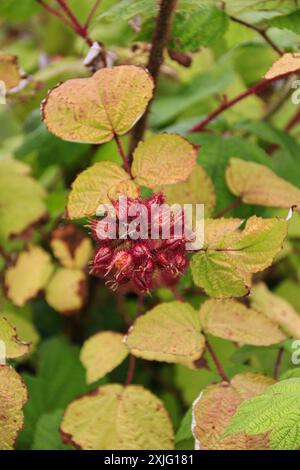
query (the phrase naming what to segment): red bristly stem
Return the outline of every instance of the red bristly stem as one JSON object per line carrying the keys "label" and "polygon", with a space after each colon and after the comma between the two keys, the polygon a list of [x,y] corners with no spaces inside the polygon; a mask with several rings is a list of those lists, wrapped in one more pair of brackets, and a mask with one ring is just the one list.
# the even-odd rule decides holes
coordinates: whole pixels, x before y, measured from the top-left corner
{"label": "red bristly stem", "polygon": [[117,134],[114,134],[114,139],[116,143],[119,153],[123,161],[123,164],[124,168],[131,177],[131,169],[128,158],[127,157],[125,153],[120,140]]}
{"label": "red bristly stem", "polygon": [[184,298],[178,290],[176,286],[171,286],[170,289],[171,290],[173,294],[176,299],[177,300],[181,302],[185,302],[185,299]]}
{"label": "red bristly stem", "polygon": [[[177,0],[160,0],[160,7],[153,34],[152,40],[152,44],[147,67],[154,81],[155,87],[157,84],[163,59],[164,50],[167,44],[171,27],[172,17],[177,5]],[[151,102],[150,102],[142,118],[138,121],[133,130],[132,137],[129,149],[129,157],[132,158],[132,154],[138,143],[142,139],[147,126],[148,117],[151,105]]]}
{"label": "red bristly stem", "polygon": [[276,380],[278,379],[280,367],[284,350],[285,349],[281,347],[278,351],[275,362],[274,370],[273,374],[273,378]]}
{"label": "red bristly stem", "polygon": [[96,0],[89,13],[86,21],[84,26],[87,30],[99,5],[101,1],[102,0]]}
{"label": "red bristly stem", "polygon": [[[131,384],[133,380],[135,371],[136,362],[136,358],[135,356],[131,354],[129,360],[129,367],[126,380],[125,382],[125,386],[127,386]],[[144,294],[140,294],[138,297],[137,301],[136,310],[136,315],[135,320],[141,315],[142,311],[142,306],[144,298]]]}
{"label": "red bristly stem", "polygon": [[226,375],[222,366],[213,349],[206,337],[206,346],[216,366],[218,372],[222,379],[223,380],[227,382],[229,382],[229,378]]}
{"label": "red bristly stem", "polygon": [[231,16],[228,17],[233,21],[255,31],[262,36],[262,37],[272,48],[277,53],[281,56],[283,53],[279,47],[272,41],[265,30],[258,27],[245,21],[235,17]]}
{"label": "red bristly stem", "polygon": [[91,47],[93,43],[92,39],[89,36],[86,28],[80,24],[80,23],[77,19],[68,5],[66,0],[57,0],[58,3],[66,14],[72,23],[75,31],[85,40],[87,44]]}
{"label": "red bristly stem", "polygon": [[270,79],[265,79],[251,87],[246,90],[240,94],[230,100],[224,99],[216,110],[211,113],[204,119],[199,123],[192,127],[190,130],[191,133],[201,132],[205,130],[208,124],[225,111],[249,96],[253,95],[266,88],[272,83],[280,79],[282,79],[294,73],[299,72],[300,68],[296,71],[290,71],[280,75],[274,77]]}
{"label": "red bristly stem", "polygon": [[73,25],[68,19],[63,16],[61,12],[53,8],[49,5],[43,0],[37,0],[40,5],[47,11],[51,14],[55,16],[59,19],[65,24],[73,29]]}
{"label": "red bristly stem", "polygon": [[215,218],[220,218],[222,217],[233,209],[239,206],[242,202],[241,198],[237,198],[239,199],[236,199],[225,208],[217,213],[214,217]]}
{"label": "red bristly stem", "polygon": [[290,131],[294,126],[300,122],[300,108],[292,117],[288,122],[286,126],[285,127],[285,131]]}

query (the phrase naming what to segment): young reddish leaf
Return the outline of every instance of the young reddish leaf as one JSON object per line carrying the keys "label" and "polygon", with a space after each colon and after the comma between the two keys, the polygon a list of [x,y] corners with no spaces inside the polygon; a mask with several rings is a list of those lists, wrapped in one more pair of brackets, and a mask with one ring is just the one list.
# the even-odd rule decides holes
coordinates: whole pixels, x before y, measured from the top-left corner
{"label": "young reddish leaf", "polygon": [[262,314],[252,309],[248,308],[241,303],[233,300],[228,300],[220,301],[211,299],[206,301],[200,308],[200,318],[202,327],[205,332],[209,334],[236,342],[258,346],[267,346],[278,343],[287,338],[280,330],[277,324],[267,318]]}
{"label": "young reddish leaf", "polygon": [[71,443],[84,450],[172,450],[174,437],[171,423],[162,403],[159,399],[147,390],[140,386],[132,385],[125,387],[118,384],[110,384],[99,388],[90,393],[72,402],[67,408],[62,422],[61,429],[64,442]]}
{"label": "young reddish leaf", "polygon": [[5,316],[0,316],[0,341],[4,342],[5,348],[5,355],[7,359],[12,359],[21,357],[29,352],[31,347],[30,343],[25,342],[21,341],[18,335],[16,328],[12,326]]}
{"label": "young reddish leaf", "polygon": [[62,314],[67,316],[77,314],[86,302],[87,292],[87,281],[85,273],[79,269],[59,268],[51,278],[46,288],[46,299],[50,306]]}
{"label": "young reddish leaf", "polygon": [[210,224],[210,231],[203,250],[195,254],[192,259],[191,265],[194,282],[205,290],[209,296],[220,298],[245,296],[249,291],[251,283],[251,274],[264,270],[269,266],[282,247],[283,242],[287,234],[287,222],[282,219],[264,219],[253,216],[248,220],[244,231],[236,231],[237,224],[229,222],[228,227],[228,234],[223,237],[219,236],[223,223]]}
{"label": "young reddish leaf", "polygon": [[93,248],[90,238],[86,237],[83,232],[79,230],[72,224],[68,224],[57,228],[52,234],[51,243],[51,247],[54,254],[59,260],[62,265],[67,268],[78,268],[80,269],[85,268],[91,257]]}
{"label": "young reddish leaf", "polygon": [[27,391],[21,377],[11,366],[5,365],[0,365],[0,419],[1,423],[0,430],[0,450],[12,450],[18,433],[23,426],[23,415],[22,408],[28,398]]}
{"label": "young reddish leaf", "polygon": [[138,188],[135,183],[131,180],[127,172],[114,162],[98,162],[86,170],[79,174],[73,183],[71,192],[69,196],[68,207],[68,216],[72,219],[95,215],[98,208],[101,204],[109,203],[120,195],[126,195],[135,199],[138,195]]}
{"label": "young reddish leaf", "polygon": [[193,362],[200,358],[204,349],[205,340],[201,332],[201,327],[199,313],[195,311],[191,305],[177,301],[172,302],[163,303],[155,307],[142,316],[138,318],[130,330],[125,342],[133,355],[149,360],[163,361],[173,363],[179,363],[193,368]]}
{"label": "young reddish leaf", "polygon": [[146,140],[140,142],[133,155],[132,174],[138,184],[151,188],[154,188],[159,185],[164,185],[177,183],[181,181],[185,181],[190,175],[196,165],[197,148],[181,136],[174,134],[162,134],[160,135],[153,135]]}
{"label": "young reddish leaf", "polygon": [[45,123],[50,132],[65,140],[85,143],[100,144],[111,140],[115,134],[124,135],[143,114],[152,95],[153,89],[153,81],[149,73],[141,67],[128,65],[101,69],[89,78],[71,79],[52,89],[42,104],[42,112]]}
{"label": "young reddish leaf", "polygon": [[162,191],[166,197],[166,202],[171,205],[176,203],[181,205],[188,204],[204,204],[205,215],[209,216],[212,212],[215,206],[216,200],[216,196],[214,186],[211,179],[200,165],[196,165],[191,174],[186,181],[175,184],[163,186],[157,188]]}
{"label": "young reddish leaf", "polygon": [[260,394],[274,383],[272,379],[253,373],[245,373],[235,376],[230,383],[222,382],[215,385],[209,385],[199,396],[195,401],[193,407],[193,416],[192,429],[196,443],[196,449],[207,450],[260,450],[268,448],[268,439],[266,435],[262,434],[254,437],[250,437],[241,433],[235,436],[231,437],[222,438],[222,434],[226,429],[232,417],[240,404],[246,399]]}
{"label": "young reddish leaf", "polygon": [[124,336],[119,333],[111,331],[104,331],[94,335],[84,342],[80,355],[80,359],[87,372],[87,383],[91,383],[96,381],[110,372],[122,362],[128,356],[128,348],[124,345],[123,340]]}
{"label": "young reddish leaf", "polygon": [[272,79],[275,77],[288,73],[295,72],[300,70],[300,55],[292,53],[284,53],[279,59],[275,61],[265,75],[264,79]]}
{"label": "young reddish leaf", "polygon": [[7,91],[17,86],[21,79],[20,70],[18,64],[18,60],[17,56],[9,54],[0,54],[0,81],[4,81]]}
{"label": "young reddish leaf", "polygon": [[229,165],[226,170],[226,181],[232,193],[240,197],[244,203],[250,204],[254,204],[272,207],[285,208],[289,208],[296,205],[300,211],[300,189],[294,186],[290,183],[279,177],[271,170],[265,166],[254,162],[245,161],[237,158],[232,158]]}
{"label": "young reddish leaf", "polygon": [[53,270],[53,265],[49,254],[38,246],[29,246],[28,249],[20,253],[14,266],[8,268],[5,273],[5,286],[7,295],[13,302],[16,306],[23,306],[28,301],[36,296],[40,290],[44,288]]}
{"label": "young reddish leaf", "polygon": [[296,339],[300,339],[300,317],[291,304],[279,296],[271,292],[262,282],[253,287],[251,298],[251,303],[254,308],[279,325],[286,334],[292,336]]}

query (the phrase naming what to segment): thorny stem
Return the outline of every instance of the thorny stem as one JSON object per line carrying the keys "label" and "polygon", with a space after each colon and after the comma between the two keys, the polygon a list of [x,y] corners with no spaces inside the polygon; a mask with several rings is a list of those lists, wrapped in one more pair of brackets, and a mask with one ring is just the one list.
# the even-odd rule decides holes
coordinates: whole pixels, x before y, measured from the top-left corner
{"label": "thorny stem", "polygon": [[233,209],[239,206],[242,202],[241,198],[237,198],[225,208],[217,213],[214,218],[220,218],[222,217]]}
{"label": "thorny stem", "polygon": [[276,358],[274,368],[273,377],[276,381],[278,379],[280,367],[283,355],[284,349],[282,346],[278,351]]}
{"label": "thorny stem", "polygon": [[[134,355],[130,354],[129,362],[129,366],[127,376],[125,383],[125,387],[131,384],[133,380],[136,366],[136,359]],[[137,299],[136,312],[135,321],[141,314],[142,306],[144,298],[144,294],[140,294]]]}
{"label": "thorny stem", "polygon": [[[51,14],[55,16],[60,19],[63,23],[72,28],[74,32],[84,39],[88,46],[90,47],[93,45],[93,41],[90,37],[88,33],[88,27],[91,20],[94,14],[99,3],[98,0],[92,9],[88,17],[86,24],[82,26],[68,5],[66,0],[56,0],[58,4],[61,8],[66,16],[66,17],[58,10],[55,9],[48,5],[45,0],[37,0],[43,8]],[[101,48],[101,59],[105,67],[106,65],[106,56],[103,43],[97,41]]]}
{"label": "thorny stem", "polygon": [[133,380],[134,376],[136,363],[136,359],[134,355],[131,354],[129,360],[129,367],[127,376],[125,384],[125,386],[127,386],[131,384]]}
{"label": "thorny stem", "polygon": [[119,153],[123,161],[123,164],[124,168],[131,177],[131,169],[129,161],[125,153],[120,140],[117,134],[114,133],[114,139],[116,143]]}
{"label": "thorny stem", "polygon": [[[147,67],[154,81],[156,87],[158,80],[161,66],[163,62],[163,55],[165,47],[166,47],[171,27],[172,17],[177,5],[177,0],[160,0],[160,7],[152,39],[152,44]],[[146,111],[142,117],[137,123],[133,130],[131,144],[130,142],[129,154],[131,160],[132,151],[133,152],[138,143],[143,137],[147,125],[148,117],[152,100],[148,105]]]}
{"label": "thorny stem", "polygon": [[86,30],[88,28],[99,5],[101,1],[102,0],[96,0],[89,13],[86,21],[84,26]]}
{"label": "thorny stem", "polygon": [[171,290],[173,294],[176,299],[177,300],[181,302],[185,302],[185,300],[183,296],[181,295],[176,286],[171,286],[170,289]]}
{"label": "thorny stem", "polygon": [[213,349],[206,337],[206,346],[216,366],[218,372],[222,379],[223,380],[227,382],[229,382],[229,378],[226,375],[222,366]]}
{"label": "thorny stem", "polygon": [[[261,81],[256,84],[230,100],[224,99],[216,110],[215,110],[199,123],[192,127],[189,131],[193,133],[205,131],[207,125],[217,117],[225,111],[249,96],[258,93],[266,88],[272,83],[280,79],[282,79],[296,72],[296,71],[290,71],[283,74],[274,77],[270,79],[265,79]],[[297,71],[298,73],[300,69],[299,68]]]}
{"label": "thorny stem", "polygon": [[272,41],[265,30],[247,22],[233,16],[229,16],[229,18],[233,21],[255,31],[262,36],[262,37],[272,48],[277,54],[281,56],[283,53],[279,47]]}
{"label": "thorny stem", "polygon": [[290,131],[294,126],[300,122],[300,108],[292,117],[288,122],[286,126],[285,127],[285,131]]}
{"label": "thorny stem", "polygon": [[86,28],[80,24],[76,17],[68,5],[67,0],[57,0],[58,3],[66,14],[72,23],[75,31],[85,40],[87,44],[91,47],[93,43],[92,39],[89,36]]}
{"label": "thorny stem", "polygon": [[51,14],[55,16],[59,19],[65,24],[73,29],[73,24],[66,18],[61,14],[61,12],[53,8],[49,5],[43,0],[37,0],[40,5],[47,11]]}

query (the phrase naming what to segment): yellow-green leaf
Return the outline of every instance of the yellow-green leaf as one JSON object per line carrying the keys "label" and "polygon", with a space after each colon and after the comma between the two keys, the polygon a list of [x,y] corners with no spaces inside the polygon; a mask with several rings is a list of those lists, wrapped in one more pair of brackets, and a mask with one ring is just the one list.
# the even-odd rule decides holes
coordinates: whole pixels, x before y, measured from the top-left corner
{"label": "yellow-green leaf", "polygon": [[140,142],[133,155],[132,174],[138,184],[151,188],[154,188],[159,185],[163,185],[172,184],[184,181],[188,178],[195,167],[196,162],[197,148],[181,136],[173,134],[162,134],[150,136],[147,140]]}
{"label": "yellow-green leaf", "polygon": [[151,393],[140,386],[132,385],[126,387],[116,384],[111,384],[99,388],[90,393],[72,402],[66,410],[61,427],[62,435],[65,442],[73,443],[80,448],[86,450],[173,450],[173,429],[169,418],[161,401]]}
{"label": "yellow-green leaf", "polygon": [[221,438],[221,436],[226,429],[231,419],[239,405],[246,399],[258,395],[271,386],[274,381],[266,377],[252,373],[243,373],[234,377],[231,383],[222,382],[214,385],[209,385],[199,396],[195,401],[193,407],[193,416],[192,429],[195,439],[195,448],[203,450],[260,450],[268,448],[268,439],[266,435],[262,434],[253,438],[241,433],[232,437]]}
{"label": "yellow-green leaf", "polygon": [[51,247],[55,257],[59,259],[60,263],[67,268],[85,268],[90,259],[92,254],[93,248],[91,240],[87,237],[77,228],[73,224],[69,224],[57,228],[52,234],[51,243]]}
{"label": "yellow-green leaf", "polygon": [[0,316],[0,342],[2,341],[4,343],[5,351],[5,359],[12,359],[21,357],[26,354],[30,351],[30,343],[25,342],[21,341],[14,326],[12,326],[5,316]]}
{"label": "yellow-green leaf", "polygon": [[253,287],[251,298],[251,303],[254,308],[279,325],[284,332],[288,335],[298,339],[300,338],[300,315],[295,310],[292,305],[278,295],[272,293],[262,282]]}
{"label": "yellow-green leaf", "polygon": [[124,336],[119,333],[111,331],[104,331],[96,334],[86,340],[81,350],[80,359],[86,370],[87,376],[87,383],[91,383],[96,381],[110,372],[122,362],[128,356],[128,348],[124,345],[123,340]]}
{"label": "yellow-green leaf", "polygon": [[46,288],[46,299],[49,305],[59,312],[65,315],[72,315],[78,313],[85,303],[87,296],[87,281],[85,273],[79,269],[59,268],[51,278]]}
{"label": "yellow-green leaf", "polygon": [[16,313],[9,311],[4,310],[3,315],[15,329],[18,337],[21,341],[21,342],[26,344],[30,343],[30,355],[34,350],[39,341],[40,337],[32,321],[26,318],[20,313]]}
{"label": "yellow-green leaf", "polygon": [[191,266],[194,283],[203,288],[208,295],[213,297],[220,298],[241,297],[246,295],[249,293],[251,285],[251,279],[249,275],[246,279],[246,273],[236,265],[229,253],[219,251],[204,251],[196,254],[192,257]]}
{"label": "yellow-green leaf", "polygon": [[110,141],[115,134],[125,134],[143,114],[152,95],[153,89],[153,81],[149,73],[141,67],[130,65],[124,65],[115,67],[102,69],[89,78],[71,79],[52,89],[43,103],[42,108],[43,119],[50,132],[63,139],[69,141],[98,144]]}
{"label": "yellow-green leaf", "polygon": [[209,299],[200,307],[200,318],[202,327],[205,332],[209,334],[236,342],[258,346],[267,346],[281,342],[287,337],[281,332],[276,323],[270,320],[262,314],[254,310],[247,307],[241,303],[233,300],[217,300]]}
{"label": "yellow-green leaf", "polygon": [[218,245],[226,235],[228,235],[237,231],[243,222],[243,220],[236,218],[220,218],[218,219],[206,219],[204,226],[204,247],[211,249],[218,248]]}
{"label": "yellow-green leaf", "polygon": [[126,195],[134,198],[138,196],[138,189],[136,185],[130,178],[127,172],[114,162],[100,162],[95,164],[86,170],[79,174],[73,183],[71,192],[69,196],[68,207],[68,216],[72,219],[95,215],[99,206],[110,203],[112,199],[117,199],[119,195]]}
{"label": "yellow-green leaf", "polygon": [[29,246],[28,249],[20,253],[14,266],[8,268],[5,273],[5,284],[7,295],[13,302],[16,306],[23,306],[28,301],[36,296],[40,290],[44,288],[53,270],[52,262],[49,254],[38,246]]}
{"label": "yellow-green leaf", "polygon": [[18,235],[30,226],[36,223],[44,217],[47,211],[44,201],[46,194],[44,189],[39,183],[29,176],[15,172],[9,171],[1,170],[0,177],[0,237],[7,238],[12,235]]}
{"label": "yellow-green leaf", "polygon": [[0,81],[4,82],[7,90],[16,87],[19,83],[21,79],[20,72],[18,64],[18,60],[15,55],[7,54],[0,54]]}
{"label": "yellow-green leaf", "polygon": [[166,202],[171,205],[174,204],[179,204],[183,206],[185,204],[204,204],[205,216],[209,216],[215,207],[216,197],[214,186],[211,179],[200,165],[196,165],[191,174],[186,181],[174,184],[163,186],[158,188],[163,192],[166,197]]}
{"label": "yellow-green leaf", "polygon": [[155,307],[142,316],[138,318],[130,330],[125,342],[133,355],[149,360],[163,361],[173,363],[180,363],[184,365],[192,367],[194,361],[200,358],[204,350],[205,340],[201,332],[201,327],[199,314],[191,305],[177,301],[163,303]]}
{"label": "yellow-green leaf", "polygon": [[0,419],[1,423],[0,430],[0,450],[12,450],[18,433],[23,426],[23,413],[22,408],[28,399],[26,387],[25,386],[20,375],[10,366],[6,365],[0,365]]}
{"label": "yellow-green leaf", "polygon": [[270,207],[287,208],[297,205],[300,211],[300,189],[276,175],[275,173],[264,165],[235,158],[232,158],[226,170],[226,181],[232,193],[240,197],[244,203],[261,205]]}
{"label": "yellow-green leaf", "polygon": [[[209,296],[220,298],[245,296],[249,291],[251,284],[251,273],[255,273],[263,270],[271,264],[274,258],[280,251],[285,238],[287,234],[287,222],[282,219],[264,219],[253,216],[247,221],[244,231],[235,230],[235,224],[231,225],[232,231],[227,232],[224,237],[219,237],[221,225],[212,225],[212,229],[208,239],[209,244],[204,244],[204,248],[193,256],[191,265],[194,282],[205,290]],[[213,237],[215,227],[217,236]]]}
{"label": "yellow-green leaf", "polygon": [[285,53],[277,60],[273,63],[270,69],[266,73],[264,78],[268,80],[281,75],[288,73],[295,72],[300,70],[300,55],[295,53]]}

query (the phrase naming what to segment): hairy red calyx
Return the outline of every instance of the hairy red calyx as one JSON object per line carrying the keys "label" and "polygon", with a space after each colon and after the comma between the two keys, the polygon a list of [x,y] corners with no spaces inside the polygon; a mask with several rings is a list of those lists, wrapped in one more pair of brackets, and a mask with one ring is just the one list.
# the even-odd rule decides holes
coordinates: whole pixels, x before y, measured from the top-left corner
{"label": "hairy red calyx", "polygon": [[[105,218],[91,220],[90,225],[92,235],[96,243],[96,250],[90,272],[99,277],[106,278],[106,285],[115,291],[120,285],[125,285],[139,292],[149,292],[158,281],[168,286],[176,284],[180,276],[185,270],[189,262],[186,249],[187,236],[183,227],[184,221],[184,215],[182,210],[169,214],[164,214],[164,209],[153,211],[154,207],[164,207],[164,196],[159,193],[146,200],[126,198],[126,204],[121,205],[119,201],[112,201],[113,213],[108,212]],[[137,228],[134,222],[138,216],[143,216],[141,226]],[[133,237],[136,227],[139,233],[143,231],[144,237]],[[167,239],[164,231],[166,223],[170,224]],[[156,239],[151,238],[153,226],[157,235]],[[133,207],[138,207],[133,217],[132,213]]]}

